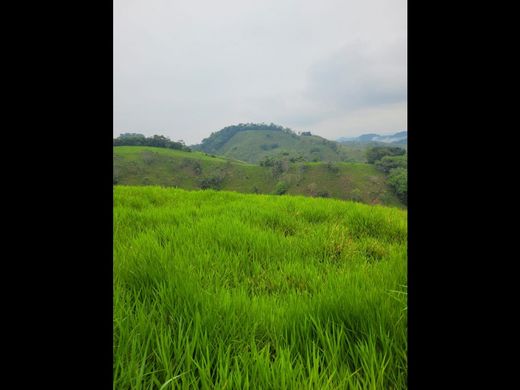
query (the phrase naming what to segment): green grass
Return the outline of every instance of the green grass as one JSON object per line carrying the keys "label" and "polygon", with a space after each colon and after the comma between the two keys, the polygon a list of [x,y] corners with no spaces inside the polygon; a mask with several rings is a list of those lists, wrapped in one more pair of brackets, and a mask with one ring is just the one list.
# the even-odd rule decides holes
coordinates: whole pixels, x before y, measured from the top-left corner
{"label": "green grass", "polygon": [[361,163],[350,163],[338,162],[330,165],[323,163],[304,163],[290,164],[287,171],[280,176],[273,175],[272,168],[220,157],[212,157],[200,152],[189,152],[149,147],[126,146],[122,147],[114,147],[114,180],[121,185],[157,185],[175,187],[191,190],[199,189],[201,180],[217,176],[222,179],[221,189],[246,193],[273,194],[280,181],[286,182],[288,187],[287,193],[292,195],[323,196],[347,200],[355,200],[369,204],[379,204],[400,207],[405,207],[394,194],[387,184],[384,174],[372,165]]}
{"label": "green grass", "polygon": [[336,200],[286,196],[250,195],[220,191],[188,191],[170,188],[114,186],[114,389],[405,389],[407,374],[407,319],[406,315],[407,255],[407,213],[403,210]]}

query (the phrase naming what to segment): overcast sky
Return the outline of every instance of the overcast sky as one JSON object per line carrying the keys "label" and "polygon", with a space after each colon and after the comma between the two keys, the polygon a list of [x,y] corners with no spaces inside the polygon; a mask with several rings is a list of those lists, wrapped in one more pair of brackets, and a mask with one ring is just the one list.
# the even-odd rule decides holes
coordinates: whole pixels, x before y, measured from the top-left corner
{"label": "overcast sky", "polygon": [[406,0],[114,0],[114,136],[127,132],[138,132],[146,135],[161,134],[175,140],[184,140],[188,145],[198,143],[213,132],[230,125],[249,122],[275,123],[298,131],[308,131],[329,139],[372,132],[385,134],[407,129],[407,57],[407,13]]}

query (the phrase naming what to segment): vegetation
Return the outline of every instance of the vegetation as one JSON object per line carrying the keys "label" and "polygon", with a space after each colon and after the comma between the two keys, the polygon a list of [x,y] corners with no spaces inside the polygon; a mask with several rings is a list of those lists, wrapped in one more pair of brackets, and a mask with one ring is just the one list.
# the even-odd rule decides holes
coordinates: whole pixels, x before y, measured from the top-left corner
{"label": "vegetation", "polygon": [[388,176],[388,183],[393,189],[396,194],[403,203],[407,206],[407,168],[396,168],[391,170]]}
{"label": "vegetation", "polygon": [[372,147],[367,150],[367,161],[369,164],[373,164],[377,161],[382,159],[385,156],[397,156],[404,155],[407,151],[404,149],[399,147],[385,146],[378,146],[376,147]]}
{"label": "vegetation", "polygon": [[282,180],[277,183],[275,190],[275,194],[280,195],[286,194],[289,186],[287,182]]}
{"label": "vegetation", "polygon": [[407,385],[407,314],[406,310],[407,262],[407,212],[402,210],[335,200],[285,196],[249,195],[213,190],[190,192],[172,188],[114,186],[114,274],[113,389],[405,389]]}
{"label": "vegetation", "polygon": [[393,169],[398,168],[402,168],[407,169],[407,155],[392,156],[387,155],[376,161],[374,163],[377,168],[386,173],[389,173]]}
{"label": "vegetation", "polygon": [[[370,204],[379,204],[404,207],[385,179],[385,174],[372,165],[361,163],[328,162],[324,163],[309,163],[290,156],[270,157],[264,160],[261,166],[221,157],[211,157],[211,155],[195,151],[188,153],[183,151],[149,147],[124,146],[114,148],[114,157],[113,180],[114,184],[131,185],[157,185],[175,187],[192,190],[197,189],[218,189],[249,193],[273,194],[282,192],[289,195],[304,195],[314,197],[327,197],[357,201]],[[287,186],[277,188],[279,181],[285,182]]]}
{"label": "vegetation", "polygon": [[403,149],[392,147],[374,147],[367,150],[367,159],[373,163],[376,167],[387,175],[387,182],[397,196],[403,204],[407,205],[407,155]]}
{"label": "vegetation", "polygon": [[183,141],[178,142],[172,141],[167,137],[160,135],[155,135],[151,137],[145,137],[144,135],[136,133],[124,133],[118,137],[113,140],[113,146],[148,146],[166,148],[191,152],[191,149],[185,145]]}
{"label": "vegetation", "polygon": [[220,148],[226,144],[235,134],[245,131],[260,131],[264,130],[283,133],[293,137],[297,135],[290,129],[272,123],[268,125],[264,123],[260,124],[248,123],[245,124],[242,123],[226,127],[217,132],[213,132],[208,138],[203,139],[199,149],[209,153],[218,153]]}
{"label": "vegetation", "polygon": [[365,162],[365,156],[362,147],[355,147],[345,146],[318,136],[313,135],[309,132],[303,132],[298,135],[292,130],[273,124],[268,125],[248,123],[230,126],[212,134],[199,145],[194,145],[193,149],[228,157],[257,164],[266,159],[285,157],[291,159],[311,162],[328,161]]}

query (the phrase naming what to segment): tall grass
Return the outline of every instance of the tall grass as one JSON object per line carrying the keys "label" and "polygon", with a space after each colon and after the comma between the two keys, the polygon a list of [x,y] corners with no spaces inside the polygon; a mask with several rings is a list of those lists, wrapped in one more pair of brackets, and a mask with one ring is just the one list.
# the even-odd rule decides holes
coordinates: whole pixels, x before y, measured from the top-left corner
{"label": "tall grass", "polygon": [[406,211],[327,199],[240,194],[228,192],[203,191],[193,192],[155,187],[116,187],[114,192],[114,389],[406,389],[407,366],[406,273],[407,228]]}

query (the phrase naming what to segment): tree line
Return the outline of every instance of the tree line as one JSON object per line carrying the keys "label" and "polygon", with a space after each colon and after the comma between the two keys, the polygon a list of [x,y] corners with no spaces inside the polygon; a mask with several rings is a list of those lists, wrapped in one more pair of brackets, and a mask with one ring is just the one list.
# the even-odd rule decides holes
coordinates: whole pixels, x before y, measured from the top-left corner
{"label": "tree line", "polygon": [[142,134],[134,133],[123,133],[118,137],[113,139],[113,146],[149,146],[173,149],[177,150],[181,150],[191,152],[191,149],[185,145],[184,141],[172,141],[167,137],[160,135],[154,135],[151,137],[146,137]]}

